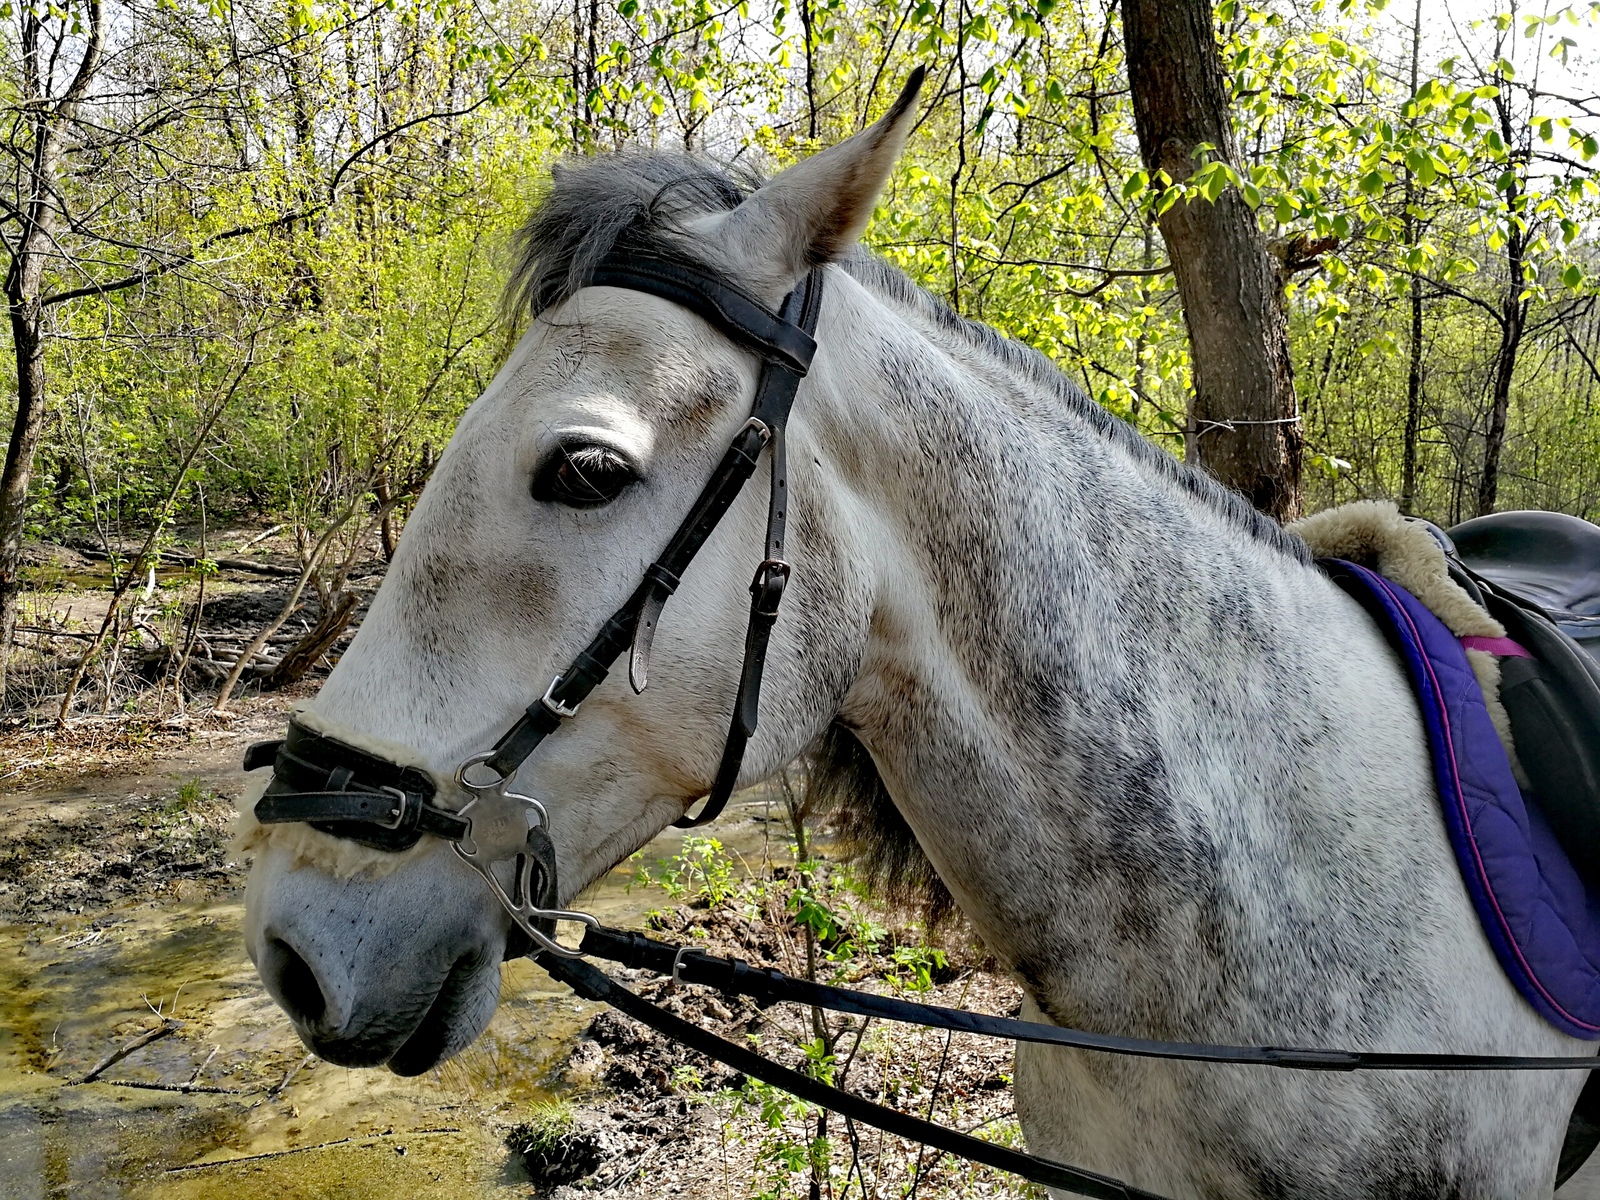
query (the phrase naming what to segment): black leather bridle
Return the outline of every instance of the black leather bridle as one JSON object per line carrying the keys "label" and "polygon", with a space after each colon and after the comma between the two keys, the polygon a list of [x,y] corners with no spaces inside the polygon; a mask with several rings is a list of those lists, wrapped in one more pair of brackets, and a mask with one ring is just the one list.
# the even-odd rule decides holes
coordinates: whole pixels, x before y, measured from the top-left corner
{"label": "black leather bridle", "polygon": [[[1122,1055],[1319,1071],[1462,1070],[1477,1071],[1592,1070],[1596,1058],[1378,1052],[1179,1043],[1101,1034],[942,1008],[823,985],[603,926],[590,914],[559,910],[555,853],[542,802],[507,790],[512,777],[543,740],[570,719],[630,645],[629,676],[636,693],[645,687],[652,641],[663,609],[685,570],[754,472],[763,447],[770,451],[771,479],[765,557],[755,572],[740,681],[723,755],[703,809],[674,823],[687,828],[713,820],[732,796],[749,738],[755,731],[769,638],[792,567],[783,554],[788,504],[783,435],[798,388],[812,361],[823,276],[818,268],[785,298],[779,314],[699,267],[677,261],[616,255],[600,262],[587,283],[654,294],[691,310],[764,360],[752,412],[680,526],[625,603],[489,750],[469,757],[454,777],[471,798],[458,812],[438,806],[429,774],[358,749],[291,719],[285,740],[251,745],[244,768],[274,766],[273,778],[254,811],[263,824],[299,822],[376,849],[402,852],[427,833],[444,839],[483,876],[550,974],[590,999],[606,1001],[685,1045],[794,1094],[877,1127],[1063,1190],[1106,1200],[1161,1200],[1155,1195],[1114,1179],[951,1130],[879,1105],[789,1069],[682,1020],[577,959],[604,958],[766,1003],[792,1002],[873,1018]],[[588,928],[576,950],[555,940],[557,920],[581,922]],[[1595,1143],[1583,1133],[1580,1150],[1571,1172]],[[495,870],[511,863],[509,889]],[[511,944],[508,958],[528,948]]]}
{"label": "black leather bridle", "polygon": [[[792,569],[785,555],[788,504],[785,441],[787,419],[816,349],[814,337],[823,289],[823,271],[815,268],[784,300],[779,313],[696,265],[673,260],[612,254],[592,269],[586,285],[616,287],[655,295],[692,311],[763,360],[752,411],[680,525],[627,600],[489,750],[469,757],[457,770],[455,780],[473,798],[457,812],[436,805],[436,787],[428,774],[358,749],[291,719],[285,740],[252,745],[245,758],[246,770],[272,764],[275,776],[254,810],[262,824],[305,822],[320,830],[383,851],[405,851],[427,833],[447,840],[482,873],[524,933],[548,952],[571,953],[551,936],[554,919],[584,920],[584,915],[557,911],[556,859],[542,802],[507,790],[514,773],[545,739],[572,716],[630,645],[629,679],[636,694],[646,687],[651,649],[665,603],[679,585],[681,577],[755,471],[765,447],[771,469],[765,554],[753,577],[741,675],[725,747],[703,808],[674,822],[688,828],[716,819],[733,793],[749,739],[757,729],[761,686],[770,637]],[[491,869],[505,860],[515,862],[509,891]]]}

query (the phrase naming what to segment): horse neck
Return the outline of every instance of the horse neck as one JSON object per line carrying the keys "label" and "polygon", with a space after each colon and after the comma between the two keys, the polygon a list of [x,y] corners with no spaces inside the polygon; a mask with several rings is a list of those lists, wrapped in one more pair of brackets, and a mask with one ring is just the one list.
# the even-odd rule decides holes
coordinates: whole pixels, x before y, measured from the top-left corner
{"label": "horse neck", "polygon": [[[873,754],[888,790],[941,877],[991,949],[1045,993],[1071,992],[1090,1011],[1097,993],[1125,1017],[1140,974],[1151,1009],[1174,1004],[1182,988],[1162,976],[1179,952],[1205,940],[1206,909],[1217,902],[1231,855],[1284,792],[1305,793],[1296,758],[1270,731],[1298,725],[1338,725],[1350,696],[1319,699],[1306,674],[1336,669],[1331,646],[1367,637],[1313,567],[1245,529],[1217,505],[1098,427],[1093,418],[938,315],[887,305],[862,287],[841,287],[820,341],[827,348],[834,398],[819,435],[868,523],[876,574],[871,630],[861,669],[841,712]],[[1381,677],[1365,683],[1394,705],[1408,702]]]}

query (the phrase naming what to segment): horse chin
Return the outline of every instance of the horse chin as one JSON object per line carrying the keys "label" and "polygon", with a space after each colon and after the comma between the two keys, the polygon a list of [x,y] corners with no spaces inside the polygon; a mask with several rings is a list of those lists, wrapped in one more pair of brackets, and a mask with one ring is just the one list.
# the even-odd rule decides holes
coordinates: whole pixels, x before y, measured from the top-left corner
{"label": "horse chin", "polygon": [[460,961],[454,966],[413,1033],[387,1061],[388,1070],[402,1077],[419,1075],[447,1060],[471,1044],[486,1028],[498,1005],[500,980],[499,960],[485,956],[474,962]]}
{"label": "horse chin", "polygon": [[343,1031],[332,1034],[298,1020],[294,1024],[304,1044],[319,1057],[335,1065],[353,1068],[387,1067],[398,1076],[418,1076],[445,1061],[470,1045],[486,1028],[498,1005],[500,975],[497,958],[486,955],[471,955],[455,962],[430,1000],[424,995],[421,1003],[406,1010],[391,1011],[371,1021],[354,1037]]}

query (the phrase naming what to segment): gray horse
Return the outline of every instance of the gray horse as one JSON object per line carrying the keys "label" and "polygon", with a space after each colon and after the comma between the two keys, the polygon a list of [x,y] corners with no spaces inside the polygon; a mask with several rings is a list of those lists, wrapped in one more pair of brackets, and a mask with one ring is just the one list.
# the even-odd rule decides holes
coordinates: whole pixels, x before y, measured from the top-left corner
{"label": "gray horse", "polygon": [[[813,265],[829,263],[815,359],[788,430],[794,579],[772,642],[762,714],[741,778],[753,785],[815,745],[898,877],[946,892],[1026,991],[1026,1018],[1159,1039],[1521,1054],[1580,1053],[1513,991],[1481,931],[1446,842],[1418,711],[1396,659],[1364,612],[1317,571],[1301,542],[1099,409],[1040,355],[964,319],[855,246],[913,121],[910,92],[874,127],[785,171],[751,193],[697,162],[652,154],[602,158],[560,171],[525,230],[514,294],[535,302],[535,319],[494,381],[459,423],[357,638],[303,720],[449,778],[457,763],[488,744],[635,586],[749,413],[759,362],[685,308],[636,292],[581,285],[587,268],[617,244],[692,258],[774,306]],[[1335,1075],[1120,1059],[1028,1045],[1017,1049],[1016,1106],[1031,1149],[1175,1197],[1548,1197],[1580,1073]],[[494,1012],[508,920],[480,878],[436,838],[388,856],[298,826],[251,827],[249,953],[308,1045],[333,1062],[420,1073],[472,1042]],[[518,787],[546,801],[566,902],[702,796],[717,765],[739,670],[752,551],[762,543],[766,506],[748,487],[665,609],[648,690],[636,698],[618,672],[522,770]]]}

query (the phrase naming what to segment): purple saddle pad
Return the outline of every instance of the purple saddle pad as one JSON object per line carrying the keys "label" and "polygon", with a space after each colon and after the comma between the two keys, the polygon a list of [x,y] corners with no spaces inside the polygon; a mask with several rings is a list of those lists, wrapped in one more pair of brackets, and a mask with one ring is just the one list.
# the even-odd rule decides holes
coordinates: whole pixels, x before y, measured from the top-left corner
{"label": "purple saddle pad", "polygon": [[1403,659],[1421,707],[1449,838],[1476,912],[1503,969],[1526,1000],[1556,1028],[1579,1039],[1600,1040],[1600,902],[1589,894],[1538,808],[1524,801],[1462,645],[1441,621],[1409,592],[1366,568],[1340,560],[1323,561],[1331,577],[1373,615]]}

